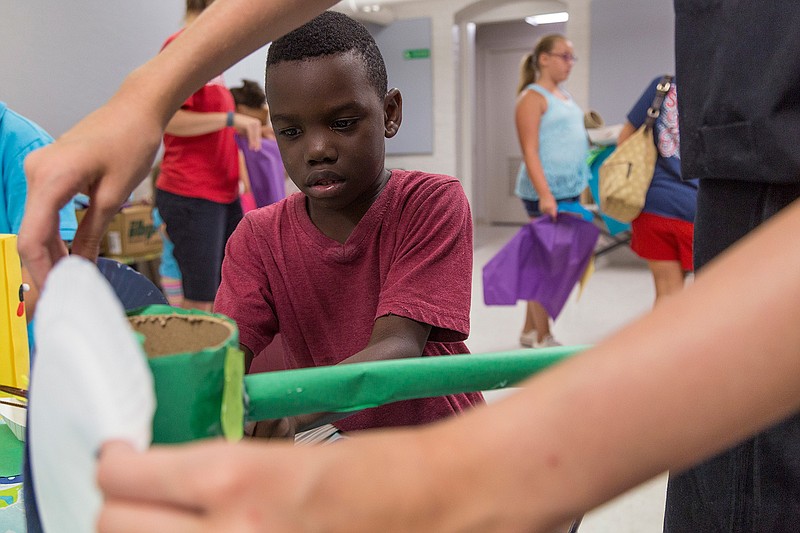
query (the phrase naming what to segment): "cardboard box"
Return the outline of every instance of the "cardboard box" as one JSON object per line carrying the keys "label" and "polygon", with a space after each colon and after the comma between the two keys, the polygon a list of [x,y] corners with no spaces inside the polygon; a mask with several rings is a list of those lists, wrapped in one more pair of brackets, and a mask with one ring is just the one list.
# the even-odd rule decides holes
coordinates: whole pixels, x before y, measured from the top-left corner
{"label": "cardboard box", "polygon": [[[136,205],[124,208],[113,218],[101,243],[100,253],[106,255],[127,257],[144,255],[159,252],[162,247],[161,238],[152,220],[152,207],[147,205]],[[85,210],[80,210],[76,212],[79,223],[83,217]]]}

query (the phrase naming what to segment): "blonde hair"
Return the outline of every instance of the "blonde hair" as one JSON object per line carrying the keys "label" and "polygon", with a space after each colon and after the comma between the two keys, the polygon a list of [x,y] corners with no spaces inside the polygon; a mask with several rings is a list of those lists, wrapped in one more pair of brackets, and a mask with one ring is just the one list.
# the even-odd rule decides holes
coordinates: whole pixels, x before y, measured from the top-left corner
{"label": "blonde hair", "polygon": [[520,70],[519,81],[517,89],[517,94],[521,93],[527,86],[535,82],[539,76],[539,59],[542,54],[551,52],[558,41],[567,40],[562,34],[549,34],[540,38],[532,51],[523,57],[520,66]]}

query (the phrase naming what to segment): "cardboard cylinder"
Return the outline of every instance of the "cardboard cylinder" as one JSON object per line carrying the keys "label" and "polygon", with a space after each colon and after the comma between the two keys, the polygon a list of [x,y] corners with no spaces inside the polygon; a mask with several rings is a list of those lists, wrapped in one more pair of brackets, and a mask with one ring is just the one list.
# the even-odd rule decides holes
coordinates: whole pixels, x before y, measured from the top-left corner
{"label": "cardboard cylinder", "polygon": [[129,320],[134,330],[140,337],[153,374],[157,405],[153,425],[153,443],[176,443],[223,435],[233,438],[240,437],[243,424],[243,359],[239,347],[238,329],[233,321],[221,315],[160,305],[153,305],[129,312]]}

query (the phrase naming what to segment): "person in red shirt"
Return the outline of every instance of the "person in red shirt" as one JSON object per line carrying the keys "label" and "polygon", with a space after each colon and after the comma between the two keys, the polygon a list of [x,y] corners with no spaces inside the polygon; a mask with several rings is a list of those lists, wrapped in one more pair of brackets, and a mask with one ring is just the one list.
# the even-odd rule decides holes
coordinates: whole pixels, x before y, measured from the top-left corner
{"label": "person in red shirt", "polygon": [[[267,61],[267,94],[277,141],[289,176],[301,191],[279,202],[248,213],[229,240],[222,269],[222,280],[213,310],[235,319],[240,331],[240,341],[249,363],[280,331],[286,367],[297,368],[400,358],[467,353],[472,265],[472,223],[469,205],[460,183],[453,177],[384,168],[385,139],[396,135],[402,119],[402,97],[397,89],[387,90],[386,66],[374,41],[364,26],[340,13],[328,12],[271,45]],[[399,402],[363,411],[333,423],[343,432],[379,427],[425,424],[457,413],[484,401],[480,392]],[[257,436],[294,436],[296,430],[317,422],[318,414],[258,424]]]}
{"label": "person in red shirt", "polygon": [[[253,150],[260,147],[260,123],[252,117],[235,113],[234,101],[221,76],[217,76],[189,97],[166,126],[164,138],[164,154],[156,184],[156,204],[169,230],[169,235],[175,246],[174,255],[181,271],[184,295],[183,307],[211,310],[220,279],[220,270],[226,241],[242,217],[238,186],[239,180],[238,152],[234,137],[234,128],[246,136]],[[185,26],[190,25],[213,0],[187,0]],[[182,33],[183,29],[166,40],[165,48]]]}

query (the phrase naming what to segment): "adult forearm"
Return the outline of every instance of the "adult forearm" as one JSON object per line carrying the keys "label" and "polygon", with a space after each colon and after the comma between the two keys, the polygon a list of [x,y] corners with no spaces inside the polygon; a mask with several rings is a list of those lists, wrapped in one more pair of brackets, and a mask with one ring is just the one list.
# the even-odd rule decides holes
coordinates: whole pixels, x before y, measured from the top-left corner
{"label": "adult forearm", "polygon": [[185,137],[197,136],[221,130],[226,127],[228,120],[228,113],[224,112],[212,112],[204,113],[179,110],[168,123],[165,129],[165,132],[174,136]]}
{"label": "adult forearm", "polygon": [[182,42],[182,46],[168,46],[163,51],[129,75],[114,98],[125,97],[142,103],[146,112],[152,112],[164,126],[185,99],[205,83],[253,51],[297,27],[334,4],[335,0],[305,0],[298,2],[283,0],[219,0],[206,9],[176,40]]}
{"label": "adult forearm", "polygon": [[[440,428],[427,445],[444,442],[467,453],[449,458],[453,493],[486,513],[497,512],[496,522],[507,526],[528,519],[532,525],[542,516],[547,524],[558,524],[665,470],[686,468],[800,409],[800,276],[800,242],[786,237],[800,232],[800,203],[795,203],[789,210],[703,272],[689,289],[658,306],[653,312],[592,349],[530,380],[523,391],[488,409],[478,409]],[[461,475],[474,479],[471,485],[458,488]],[[741,292],[748,293],[748,305],[742,305]],[[476,471],[474,464],[485,465]]]}

